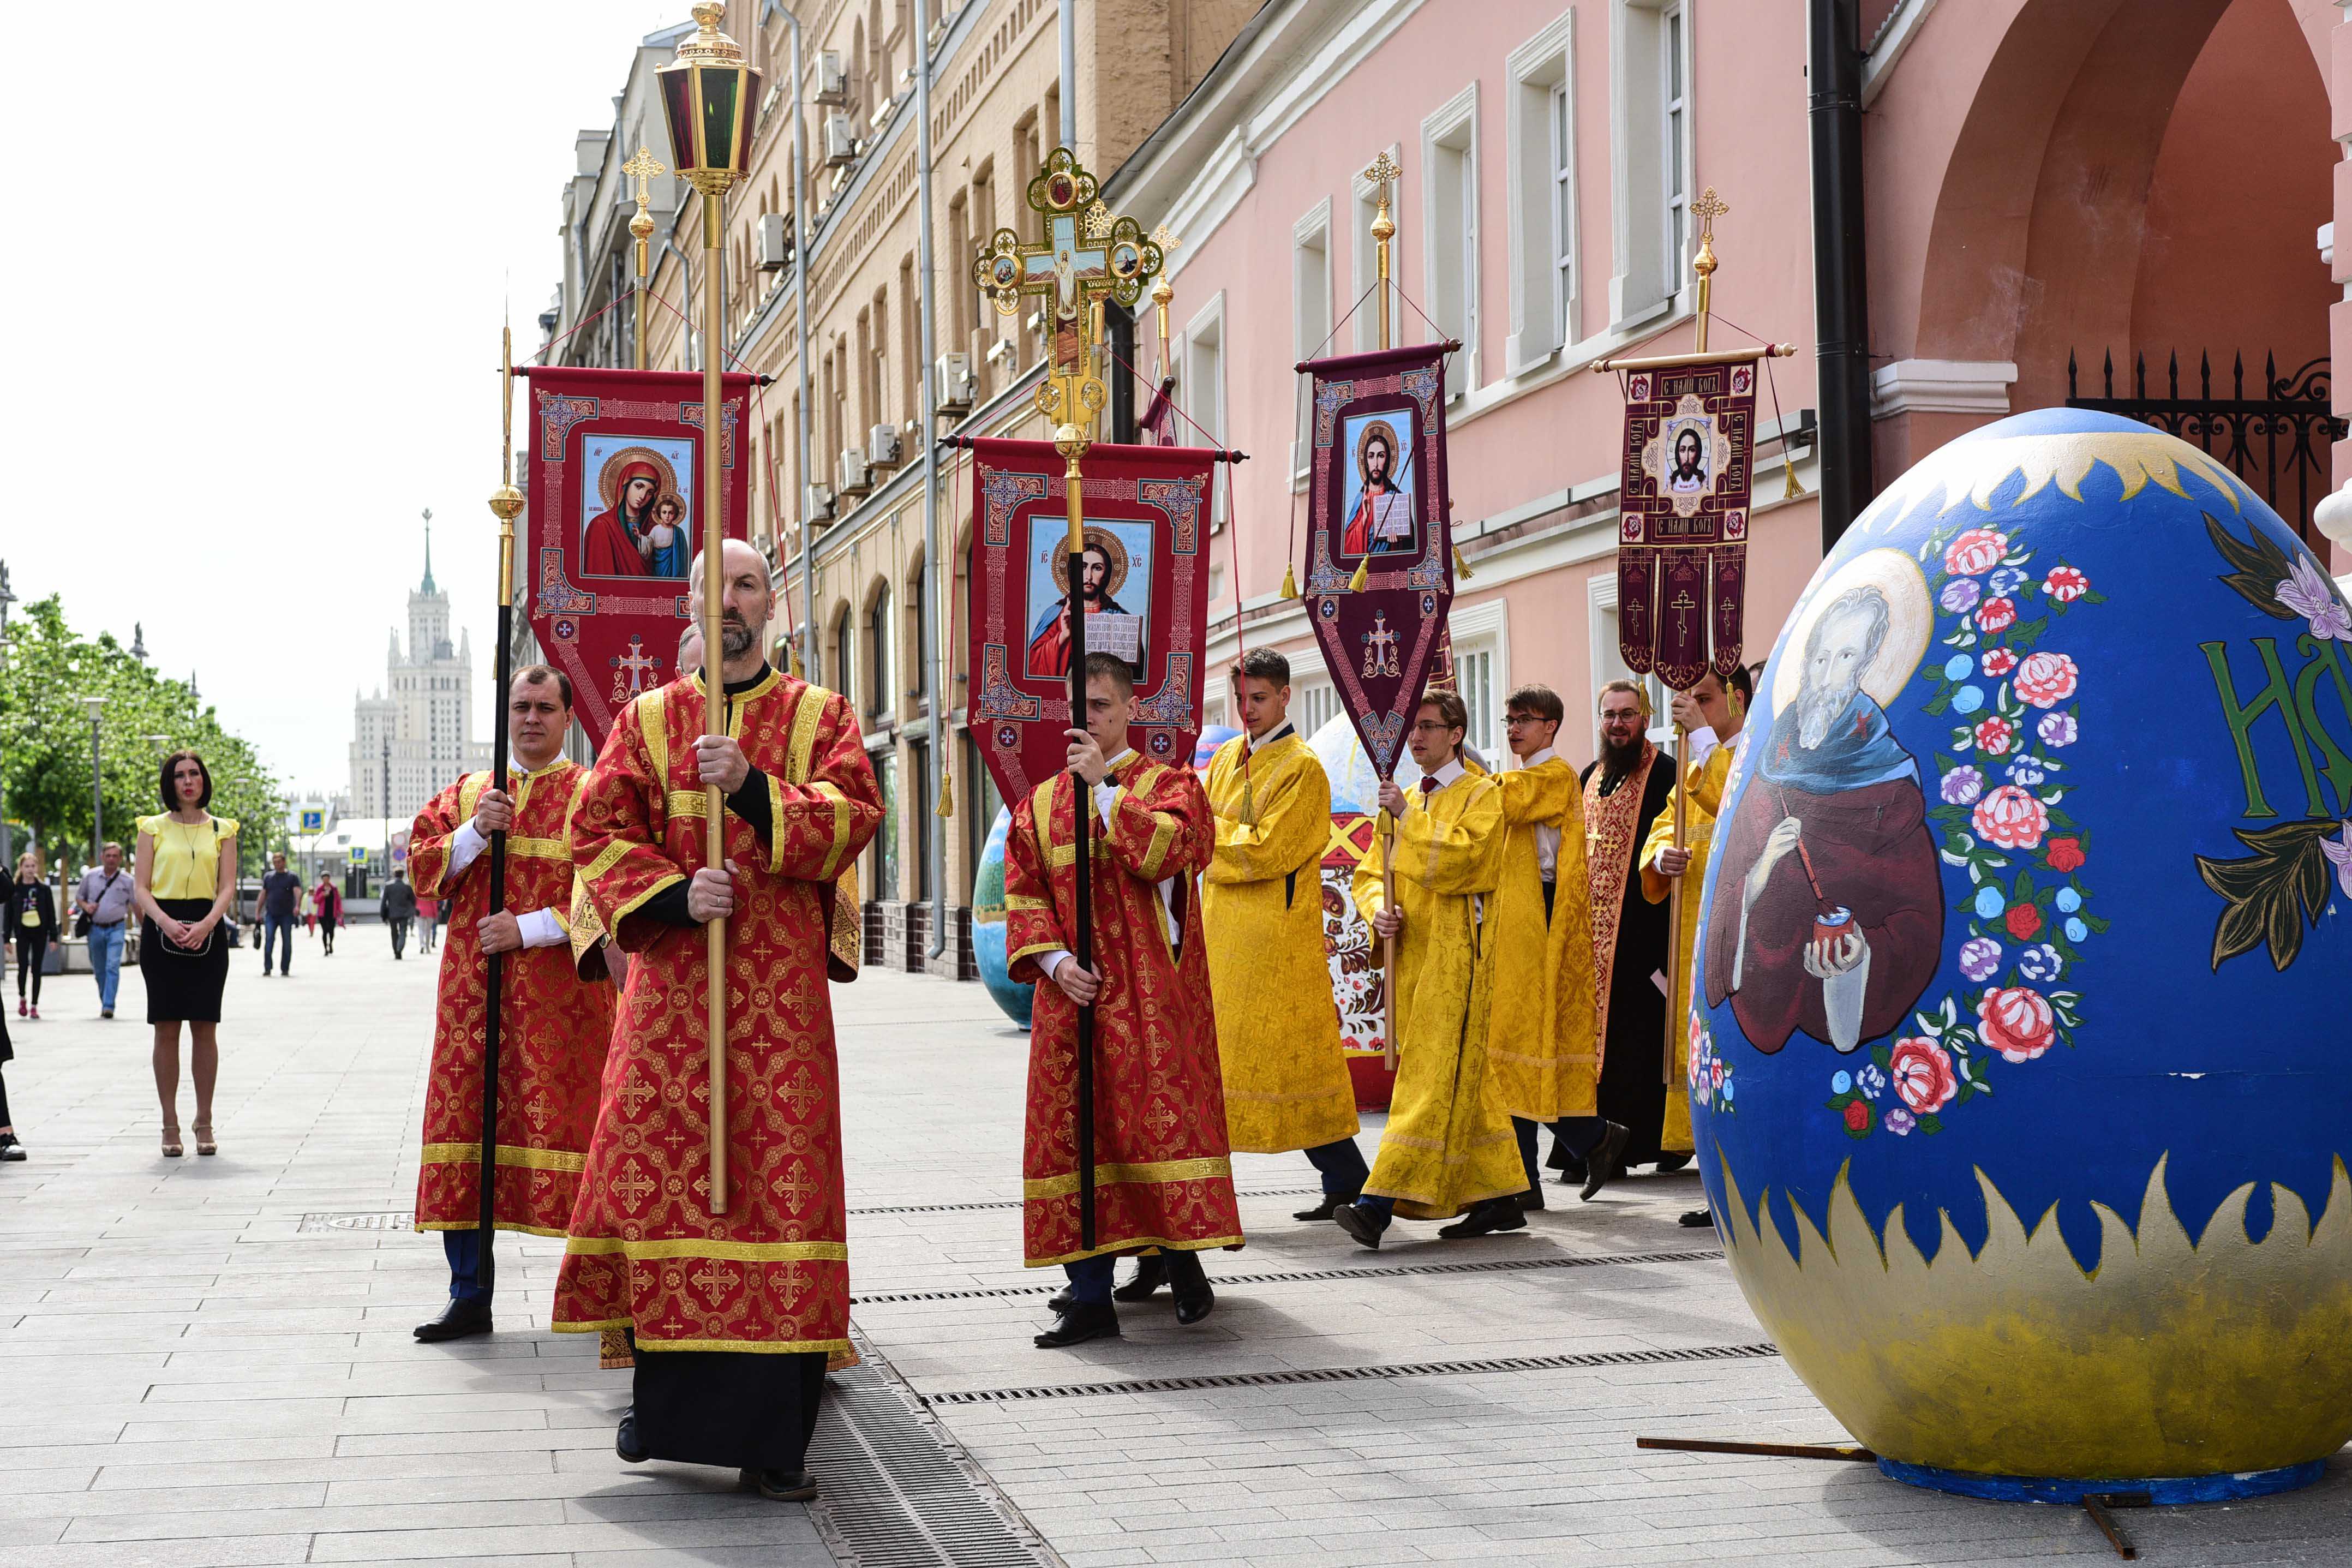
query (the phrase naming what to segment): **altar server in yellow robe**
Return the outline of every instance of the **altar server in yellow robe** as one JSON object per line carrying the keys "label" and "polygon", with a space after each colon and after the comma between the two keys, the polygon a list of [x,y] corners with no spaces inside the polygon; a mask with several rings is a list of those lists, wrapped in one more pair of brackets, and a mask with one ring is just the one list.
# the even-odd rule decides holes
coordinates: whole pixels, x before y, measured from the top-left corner
{"label": "altar server in yellow robe", "polygon": [[[1685,772],[1675,790],[1688,794],[1683,849],[1673,847],[1675,795],[1656,819],[1638,858],[1643,897],[1654,904],[1667,900],[1677,880],[1681,883],[1680,927],[1669,1015],[1675,1031],[1677,1070],[1666,1100],[1662,1147],[1670,1152],[1692,1150],[1687,1089],[1689,1053],[1687,1032],[1704,885],[1715,822],[1719,813],[1752,694],[1752,677],[1745,667],[1736,670],[1727,683],[1710,671],[1692,690],[1674,694],[1671,714],[1687,736]],[[1694,1228],[1712,1224],[1707,1209],[1685,1213],[1681,1224]]]}
{"label": "altar server in yellow robe", "polygon": [[1608,1124],[1574,1102],[1576,1089],[1596,1068],[1594,983],[1581,788],[1576,771],[1557,753],[1554,742],[1565,711],[1561,699],[1547,687],[1530,684],[1513,690],[1505,703],[1506,737],[1519,766],[1495,773],[1507,835],[1497,890],[1486,910],[1484,952],[1496,975],[1487,1039],[1490,1068],[1498,1101],[1511,1115],[1528,1188],[1517,1198],[1522,1209],[1545,1207],[1536,1158],[1538,1126],[1551,1124],[1557,1140],[1580,1157],[1601,1142]]}
{"label": "altar server in yellow robe", "polygon": [[1252,648],[1232,671],[1235,709],[1248,732],[1246,763],[1240,736],[1220,746],[1211,763],[1207,788],[1215,816],[1215,854],[1203,878],[1202,908],[1231,1145],[1235,1152],[1271,1153],[1301,1150],[1321,1175],[1323,1201],[1294,1217],[1321,1222],[1360,1194],[1369,1172],[1354,1137],[1359,1124],[1325,950],[1320,864],[1329,841],[1329,786],[1319,760],[1286,717],[1291,694],[1289,661],[1272,648]]}
{"label": "altar server in yellow robe", "polygon": [[1393,992],[1400,1060],[1389,1121],[1362,1197],[1335,1211],[1334,1220],[1361,1245],[1376,1248],[1393,1215],[1423,1220],[1465,1216],[1439,1232],[1450,1240],[1525,1226],[1517,1196],[1527,1185],[1509,1119],[1489,1079],[1487,1034],[1494,970],[1481,960],[1481,921],[1499,879],[1505,840],[1501,791],[1491,777],[1465,767],[1461,752],[1467,714],[1457,693],[1433,689],[1419,706],[1409,743],[1423,775],[1410,795],[1390,781],[1381,784],[1381,804],[1397,823],[1394,907],[1385,897],[1377,846],[1368,852],[1353,878],[1354,899],[1380,937],[1398,937]]}

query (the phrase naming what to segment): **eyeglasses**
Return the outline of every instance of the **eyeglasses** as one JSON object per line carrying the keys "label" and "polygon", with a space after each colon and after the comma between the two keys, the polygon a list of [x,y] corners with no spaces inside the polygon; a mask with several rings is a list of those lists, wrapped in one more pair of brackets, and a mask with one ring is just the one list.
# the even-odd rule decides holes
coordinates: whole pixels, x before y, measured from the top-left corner
{"label": "eyeglasses", "polygon": [[1536,714],[1513,712],[1506,714],[1504,722],[1507,728],[1549,721]]}
{"label": "eyeglasses", "polygon": [[1456,727],[1441,721],[1416,721],[1413,727],[1414,732],[1424,734],[1442,734],[1450,732]]}

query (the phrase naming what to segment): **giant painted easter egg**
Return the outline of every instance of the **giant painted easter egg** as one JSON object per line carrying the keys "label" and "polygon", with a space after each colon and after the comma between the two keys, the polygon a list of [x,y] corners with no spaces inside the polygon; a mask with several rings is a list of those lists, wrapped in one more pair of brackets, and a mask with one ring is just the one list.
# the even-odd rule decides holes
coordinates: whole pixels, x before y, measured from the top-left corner
{"label": "giant painted easter egg", "polygon": [[2072,1497],[2085,1480],[2146,1482],[2160,1500],[2241,1495],[2306,1482],[2352,1433],[2352,607],[2289,528],[2218,462],[2172,437],[2105,415],[2057,408],[2003,420],[1943,447],[1890,486],[1826,559],[1779,637],[1713,828],[1692,1036],[1692,1112],[1703,1173],[1739,1286],[1791,1365],[1830,1411],[1902,1479],[1990,1495]]}
{"label": "giant painted easter egg", "polygon": [[1030,1026],[1034,986],[1009,979],[1005,905],[1005,855],[1011,819],[1009,809],[999,807],[976,868],[972,898],[972,935],[975,958],[981,979],[991,996],[1009,1018],[1024,1029]]}

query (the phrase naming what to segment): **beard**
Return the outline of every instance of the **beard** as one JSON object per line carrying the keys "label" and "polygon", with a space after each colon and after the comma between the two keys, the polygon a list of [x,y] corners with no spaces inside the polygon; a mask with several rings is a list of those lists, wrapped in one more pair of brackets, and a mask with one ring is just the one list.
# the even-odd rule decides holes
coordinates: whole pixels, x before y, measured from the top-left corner
{"label": "beard", "polygon": [[1797,705],[1799,746],[1807,751],[1818,750],[1828,738],[1830,727],[1852,701],[1857,689],[1853,683],[1823,689],[1806,688],[1798,695]]}
{"label": "beard", "polygon": [[741,621],[730,616],[721,626],[720,645],[724,658],[730,659],[740,658],[753,649],[757,642],[757,632]]}
{"label": "beard", "polygon": [[1601,759],[1605,774],[1612,778],[1622,777],[1638,764],[1646,740],[1646,736],[1637,735],[1630,742],[1616,742],[1604,733],[1601,740]]}

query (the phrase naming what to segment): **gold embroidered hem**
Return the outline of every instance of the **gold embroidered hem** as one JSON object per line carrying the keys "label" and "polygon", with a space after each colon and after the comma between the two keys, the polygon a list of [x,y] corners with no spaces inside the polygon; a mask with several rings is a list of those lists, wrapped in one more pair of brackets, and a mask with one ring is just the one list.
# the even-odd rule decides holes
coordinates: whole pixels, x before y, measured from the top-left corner
{"label": "gold embroidered hem", "polygon": [[[1173,1161],[1136,1163],[1097,1163],[1094,1178],[1097,1188],[1122,1184],[1152,1184],[1231,1177],[1229,1159],[1211,1157]],[[1048,1177],[1024,1180],[1024,1199],[1047,1199],[1076,1194],[1079,1185],[1078,1173],[1075,1171]]]}
{"label": "gold embroidered hem", "polygon": [[[493,1223],[494,1231],[524,1234],[544,1237],[561,1239],[568,1234],[562,1227],[548,1227],[524,1223],[500,1220]],[[412,1221],[411,1230],[417,1232],[470,1232],[479,1230],[476,1221]]]}
{"label": "gold embroidered hem", "polygon": [[[673,1351],[705,1351],[736,1353],[775,1354],[825,1353],[831,1355],[853,1352],[848,1339],[767,1342],[708,1339],[655,1340],[638,1331],[635,1349],[640,1352],[658,1352]],[[634,1327],[629,1317],[593,1321],[557,1321],[551,1322],[551,1331],[560,1333],[600,1333]]]}
{"label": "gold embroidered hem", "polygon": [[572,1236],[567,1243],[566,1256],[593,1257],[621,1255],[633,1260],[693,1258],[744,1262],[847,1261],[848,1248],[845,1243],[818,1242],[754,1243],[693,1237],[633,1240],[619,1237]]}
{"label": "gold embroidered hem", "polygon": [[1245,1237],[1237,1233],[1230,1236],[1196,1239],[1179,1239],[1145,1236],[1127,1237],[1114,1245],[1104,1246],[1089,1250],[1076,1250],[1056,1256],[1024,1258],[1024,1267],[1036,1268],[1062,1265],[1100,1256],[1118,1256],[1156,1249],[1167,1251],[1196,1251],[1242,1248],[1245,1244]]}
{"label": "gold embroidered hem", "polygon": [[[585,1170],[585,1152],[499,1144],[494,1149],[495,1166],[574,1173]],[[479,1144],[449,1142],[424,1144],[420,1163],[434,1164],[478,1164]],[[564,1234],[560,1228],[554,1234]]]}

